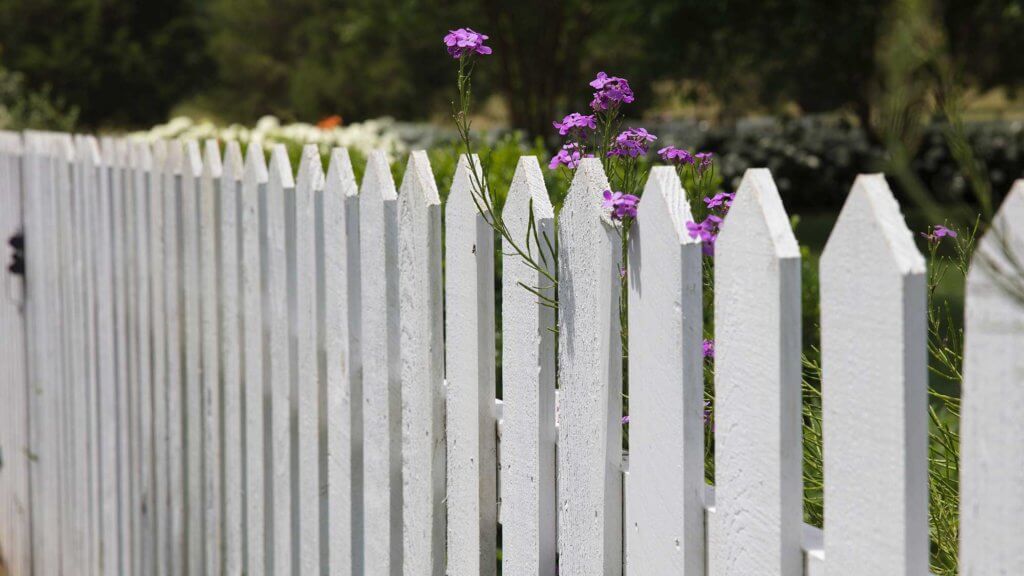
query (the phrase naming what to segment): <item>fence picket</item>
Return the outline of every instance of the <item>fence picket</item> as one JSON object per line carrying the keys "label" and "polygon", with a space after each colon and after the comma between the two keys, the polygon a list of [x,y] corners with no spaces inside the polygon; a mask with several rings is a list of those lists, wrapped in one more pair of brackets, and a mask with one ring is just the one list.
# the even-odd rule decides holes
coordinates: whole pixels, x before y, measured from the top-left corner
{"label": "fence picket", "polygon": [[327,491],[322,548],[327,573],[343,576],[362,573],[355,560],[363,543],[361,537],[363,525],[357,512],[362,503],[361,440],[356,431],[361,425],[362,403],[357,389],[360,383],[357,354],[359,292],[358,288],[360,267],[357,187],[347,149],[336,148],[332,151],[324,188],[318,199],[317,232],[317,302],[321,312],[318,316],[319,361],[324,403],[322,416],[325,420],[323,443]]}
{"label": "fence picket", "polygon": [[238,142],[232,141],[226,144],[223,168],[218,197],[219,213],[218,230],[220,299],[219,312],[220,349],[222,372],[223,428],[223,503],[224,573],[231,576],[243,574],[244,521],[243,502],[245,495],[243,464],[243,415],[242,360],[240,344],[243,338],[240,311],[241,300],[239,266],[242,246],[240,200],[243,172],[243,162]]}
{"label": "fence picket", "polygon": [[629,424],[630,456],[626,492],[627,567],[630,573],[657,575],[704,575],[704,540],[685,536],[704,533],[704,478],[702,328],[701,243],[689,237],[684,224],[692,219],[688,201],[673,167],[655,167],[651,170],[638,211],[638,218],[630,233],[629,274],[629,328],[634,337],[630,348],[629,379],[630,383]]}
{"label": "fence picket", "polygon": [[153,145],[153,172],[149,178],[149,226],[148,247],[150,260],[149,265],[153,407],[154,493],[155,508],[154,537],[154,559],[156,566],[155,574],[162,576],[170,574],[172,547],[172,512],[170,491],[171,481],[169,398],[170,388],[168,374],[169,357],[168,352],[169,335],[166,318],[168,306],[167,280],[166,209],[170,203],[168,199],[174,184],[170,170],[169,144],[159,139]]}
{"label": "fence picket", "polygon": [[203,518],[204,565],[206,574],[223,574],[222,492],[223,464],[221,452],[222,432],[222,407],[220,352],[220,323],[219,264],[220,250],[218,228],[220,217],[220,186],[223,170],[218,143],[214,140],[207,140],[204,145],[197,197],[197,254],[199,298],[199,333],[201,384],[201,423]]}
{"label": "fence picket", "polygon": [[298,492],[298,507],[295,511],[298,517],[299,569],[297,573],[312,576],[320,574],[320,498],[319,448],[320,426],[319,416],[320,392],[317,353],[317,317],[322,311],[317,309],[316,199],[317,194],[322,193],[324,186],[324,175],[318,148],[315,144],[307,144],[303,149],[297,177],[292,218],[293,237],[288,259],[292,266],[292,279],[295,304],[293,308],[292,325],[296,385],[294,390],[297,412],[297,449],[296,488]]}
{"label": "fence picket", "polygon": [[[557,555],[555,504],[555,311],[523,286],[537,289],[548,298],[554,299],[554,286],[544,275],[531,268],[509,247],[504,247],[502,264],[503,428],[501,460],[502,572],[505,576],[555,576]],[[520,157],[502,214],[503,220],[513,240],[552,274],[554,270],[554,214],[536,156]],[[540,242],[532,242],[531,220]]]}
{"label": "fence picket", "polygon": [[[23,277],[12,274],[6,266],[13,261],[13,250],[4,249],[4,267],[0,271],[5,298],[0,302],[0,330],[5,342],[2,352],[3,401],[0,410],[4,437],[0,439],[4,468],[2,478],[4,514],[3,552],[7,567],[13,574],[28,574],[31,564],[31,515],[29,489],[29,455],[27,410],[29,389],[27,376],[26,347],[31,336],[25,324],[25,298]],[[0,164],[0,236],[5,244],[18,233],[24,230],[23,212],[25,204],[23,185],[23,166],[27,165],[21,135],[10,132],[0,132],[1,151]]]}
{"label": "fence picket", "polygon": [[446,403],[447,459],[447,573],[454,575],[492,575],[496,573],[496,428],[494,414],[495,381],[494,272],[493,231],[478,210],[477,205],[489,191],[473,188],[473,181],[482,181],[480,159],[461,155],[458,162],[445,213],[445,268],[447,283],[445,291],[447,399]]}
{"label": "fence picket", "polygon": [[138,347],[138,287],[136,282],[139,257],[136,230],[136,182],[135,157],[137,152],[135,142],[123,137],[117,142],[121,149],[121,160],[122,182],[120,219],[122,223],[121,238],[124,259],[122,272],[124,327],[123,341],[125,358],[123,379],[129,404],[128,409],[127,433],[129,440],[129,454],[126,473],[127,494],[125,516],[125,528],[128,540],[125,563],[127,572],[131,574],[142,574],[141,557],[142,537],[141,514],[142,509],[141,490],[142,467],[141,392]]}
{"label": "fence picket", "polygon": [[917,250],[887,183],[881,175],[860,175],[855,182],[821,257],[821,338],[822,342],[825,493],[825,569],[827,574],[925,574],[928,568],[927,481],[927,422],[925,314],[925,261]]}
{"label": "fence picket", "polygon": [[610,187],[598,159],[585,159],[579,165],[561,212],[559,231],[559,359],[560,417],[558,460],[559,507],[558,538],[560,552],[560,572],[570,576],[600,574],[615,576],[622,572],[621,421],[622,412],[619,301],[619,267],[621,250],[619,236],[601,205],[602,192]]}
{"label": "fence picket", "polygon": [[182,276],[183,256],[183,232],[182,228],[183,210],[184,153],[182,141],[172,140],[167,143],[163,189],[164,209],[164,321],[165,325],[168,450],[168,507],[170,538],[169,553],[169,574],[179,576],[188,573],[186,539],[186,466],[184,349],[182,318],[184,307],[184,281]]}
{"label": "fence picket", "polygon": [[399,286],[401,337],[403,518],[403,573],[407,576],[441,576],[445,570],[445,496],[444,365],[441,254],[440,200],[427,155],[422,151],[415,151],[410,156],[398,201],[399,231]]}
{"label": "fence picket", "polygon": [[245,570],[249,576],[262,576],[270,564],[272,548],[265,528],[270,525],[272,509],[268,508],[272,480],[267,477],[270,445],[267,440],[269,429],[269,355],[269,331],[264,319],[269,321],[270,315],[264,313],[264,306],[270,306],[265,297],[267,287],[266,274],[266,201],[268,174],[264,153],[259,143],[252,143],[247,148],[241,194],[241,213],[242,245],[241,254],[242,320],[245,403],[246,468],[245,541]]}
{"label": "fence picket", "polygon": [[203,453],[204,423],[201,324],[201,302],[200,205],[202,162],[198,141],[188,140],[184,142],[181,183],[180,226],[181,263],[183,294],[182,316],[183,328],[183,385],[185,420],[186,536],[186,564],[189,574],[200,574],[205,568],[206,530],[204,492],[205,463]]}
{"label": "fence picket", "polygon": [[294,183],[291,166],[284,146],[279,144],[273,148],[270,163],[265,207],[266,219],[266,297],[264,315],[270,329],[266,353],[269,357],[268,369],[270,398],[270,463],[272,470],[270,477],[271,489],[273,574],[278,575],[296,573],[293,563],[293,509],[291,472],[293,468],[293,454],[291,438],[291,412],[294,408],[290,361],[289,328],[289,312],[286,203],[294,199]]}
{"label": "fence picket", "polygon": [[377,150],[369,156],[358,200],[361,268],[363,389],[365,509],[365,573],[396,576],[402,573],[402,388],[400,354],[400,337],[397,192],[384,152]]}
{"label": "fence picket", "polygon": [[139,435],[139,491],[137,504],[139,542],[137,574],[156,574],[156,491],[155,464],[156,458],[155,409],[157,402],[153,386],[154,352],[152,330],[152,306],[150,276],[156,260],[152,257],[150,231],[154,223],[150,218],[151,208],[150,203],[157,190],[154,182],[157,171],[150,145],[143,142],[133,142],[133,200],[134,218],[133,237],[136,260],[134,271],[136,291],[135,307],[136,329],[136,383],[139,393],[138,431]]}
{"label": "fence picket", "polygon": [[782,576],[801,573],[802,486],[801,481],[801,377],[800,252],[776,186],[766,168],[746,171],[715,246],[715,385],[716,511],[712,528],[717,536],[710,560],[711,575],[725,575],[759,573]]}
{"label": "fence picket", "polygon": [[967,279],[961,450],[960,573],[969,576],[1024,573],[1024,548],[1020,530],[1007,528],[1018,524],[1024,513],[1024,425],[1018,410],[1024,403],[1024,362],[1020,353],[1024,346],[1024,189],[1024,180],[1017,180],[994,219],[991,228],[978,243]]}

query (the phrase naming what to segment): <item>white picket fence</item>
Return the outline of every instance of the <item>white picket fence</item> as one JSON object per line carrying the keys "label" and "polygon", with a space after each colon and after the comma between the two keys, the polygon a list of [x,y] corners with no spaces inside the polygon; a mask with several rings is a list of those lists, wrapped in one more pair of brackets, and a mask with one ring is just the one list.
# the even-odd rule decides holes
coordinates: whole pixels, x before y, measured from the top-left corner
{"label": "white picket fence", "polygon": [[[583,161],[559,216],[557,247],[559,314],[541,304],[521,283],[553,296],[552,284],[514,255],[502,258],[503,402],[495,400],[495,243],[471,196],[470,163],[462,157],[444,213],[426,154],[413,152],[398,191],[383,153],[372,155],[358,187],[345,149],[334,149],[325,175],[316,147],[306,148],[295,179],[284,147],[273,147],[268,166],[262,149],[214,142],[143,142],[41,133],[0,136],[0,236],[25,228],[26,280],[3,272],[0,306],[0,549],[11,575],[495,575],[499,523],[504,576],[685,575],[923,575],[928,571],[925,263],[882,176],[866,175],[856,180],[821,260],[821,314],[824,373],[825,531],[801,522],[800,252],[769,171],[746,173],[716,248],[716,488],[704,484],[701,248],[684,230],[691,213],[674,170],[661,166],[650,172],[630,248],[630,451],[627,468],[622,452],[618,240],[600,203],[607,181],[597,160]],[[961,569],[969,575],[1024,574],[1024,303],[1007,290],[999,272],[1024,253],[1024,186],[1016,184],[980,249],[968,283],[962,461]],[[503,214],[513,238],[526,238],[530,226],[554,236],[554,216],[536,157],[522,157]]]}

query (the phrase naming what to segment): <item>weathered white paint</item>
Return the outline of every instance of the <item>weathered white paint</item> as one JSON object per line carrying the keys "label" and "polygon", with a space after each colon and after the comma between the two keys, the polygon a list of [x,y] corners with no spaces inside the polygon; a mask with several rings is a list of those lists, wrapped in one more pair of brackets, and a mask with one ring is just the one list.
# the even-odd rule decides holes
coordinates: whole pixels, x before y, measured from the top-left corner
{"label": "weathered white paint", "polygon": [[153,222],[150,218],[151,209],[150,202],[155,193],[156,168],[149,143],[134,142],[132,159],[133,173],[133,230],[135,262],[135,285],[136,353],[135,376],[138,389],[139,477],[138,482],[139,490],[136,505],[139,518],[138,534],[139,538],[137,574],[157,574],[156,561],[156,541],[155,416],[156,399],[153,386],[154,353],[152,335],[150,273],[155,262],[150,247],[150,232]]}
{"label": "weathered white paint", "polygon": [[172,542],[170,495],[170,478],[171,466],[169,449],[170,429],[169,417],[168,338],[166,319],[167,299],[165,272],[167,252],[166,243],[166,220],[165,209],[168,203],[169,186],[173,187],[171,176],[167,142],[160,140],[153,144],[153,172],[149,179],[149,226],[148,233],[151,336],[153,419],[154,480],[153,485],[155,506],[154,543],[155,574],[162,576],[170,574]]}
{"label": "weathered white paint", "polygon": [[352,389],[359,376],[352,368],[354,363],[353,334],[358,334],[359,328],[353,325],[353,306],[358,306],[358,291],[352,294],[351,287],[359,282],[358,219],[353,223],[348,214],[349,209],[358,210],[358,203],[347,201],[351,198],[358,201],[356,183],[347,151],[336,147],[331,153],[329,168],[320,198],[317,227],[317,267],[318,305],[320,309],[318,329],[320,374],[323,389],[325,425],[321,428],[326,432],[322,447],[325,452],[326,493],[327,503],[323,520],[326,524],[322,549],[326,551],[325,561],[327,573],[345,576],[355,573],[353,556],[357,543],[355,533],[362,533],[362,523],[355,524],[354,509],[357,501],[361,502],[362,492],[356,488],[362,479],[356,464],[361,448],[354,432],[362,407]]}
{"label": "weathered white paint", "polygon": [[120,575],[118,493],[117,489],[119,448],[118,427],[117,374],[116,359],[113,258],[112,207],[112,177],[114,158],[113,141],[105,137],[101,142],[102,161],[95,195],[92,199],[95,209],[95,248],[97,252],[95,263],[96,285],[96,312],[98,388],[99,457],[100,504],[101,574],[113,576]]}
{"label": "weathered white paint", "polygon": [[559,354],[560,416],[558,460],[559,509],[558,522],[558,540],[560,552],[560,573],[567,576],[618,575],[622,572],[621,399],[621,354],[619,312],[619,285],[620,247],[619,234],[600,205],[602,194],[609,186],[598,159],[586,159],[581,162],[562,208],[559,230]]}
{"label": "weathered white paint", "polygon": [[202,293],[200,239],[200,180],[202,169],[201,151],[196,140],[184,141],[184,149],[182,169],[180,233],[182,283],[183,287],[183,369],[185,420],[186,559],[189,574],[200,574],[205,568],[206,537],[203,442],[204,419],[201,326],[201,297]]}
{"label": "weathered white paint", "polygon": [[882,175],[860,175],[855,182],[821,258],[821,306],[825,489],[825,572],[830,575],[867,574],[925,574],[928,568],[927,483],[927,400],[925,310],[926,302],[925,263]]}
{"label": "weathered white paint", "polygon": [[133,439],[130,423],[133,412],[131,408],[134,391],[129,386],[128,342],[127,253],[124,218],[126,177],[127,173],[126,142],[122,137],[111,140],[112,156],[109,170],[110,180],[110,219],[112,239],[112,287],[113,291],[115,374],[117,409],[116,427],[117,447],[117,466],[116,483],[118,518],[118,566],[120,575],[132,575],[132,545],[133,537],[130,512],[131,508],[131,487],[130,483]]}
{"label": "weathered white paint", "polygon": [[768,169],[747,170],[715,244],[715,477],[718,515],[713,530],[722,532],[710,557],[711,575],[761,574],[780,576],[801,574],[800,532],[802,520],[801,367],[800,252],[778,191]]}
{"label": "weathered white paint", "polygon": [[629,372],[630,390],[630,439],[629,472],[626,493],[626,567],[631,574],[670,575],[704,575],[704,539],[686,536],[703,533],[704,449],[703,440],[702,287],[700,242],[689,237],[684,224],[693,219],[685,194],[673,167],[652,167],[638,210],[638,217],[630,232],[629,261],[629,332],[631,336]]}
{"label": "weathered white paint", "polygon": [[403,575],[408,576],[441,576],[445,570],[445,456],[443,354],[440,199],[426,153],[416,150],[410,156],[398,201],[399,241],[402,407],[403,538]]}
{"label": "weathered white paint", "polygon": [[1024,422],[1019,415],[1024,403],[1024,302],[1024,181],[1017,180],[996,216],[990,229],[978,243],[967,279],[961,450],[960,572],[967,576],[1024,574],[1024,533],[1019,529],[1024,510]]}
{"label": "weathered white paint", "polygon": [[[501,448],[502,573],[506,576],[555,576],[557,558],[555,496],[555,311],[522,286],[538,289],[549,298],[554,298],[555,287],[551,281],[525,263],[510,246],[503,246],[502,274],[503,416],[503,434]],[[503,220],[513,241],[550,272],[554,272],[556,255],[548,247],[545,237],[555,246],[554,214],[536,156],[525,156],[519,160],[502,213]],[[527,245],[531,217],[540,242]]]}
{"label": "weathered white paint", "polygon": [[245,573],[250,576],[263,576],[269,564],[271,548],[266,528],[270,525],[269,490],[272,485],[266,478],[269,450],[268,433],[269,371],[266,367],[270,360],[267,354],[269,335],[269,314],[264,315],[264,306],[270,306],[263,296],[267,287],[264,274],[266,215],[265,205],[268,173],[263,150],[259,144],[253,143],[247,147],[241,194],[241,293],[245,411],[245,558]]}
{"label": "weathered white paint", "polygon": [[125,331],[124,335],[125,373],[123,377],[124,387],[127,391],[128,409],[127,433],[129,440],[129,454],[127,470],[126,531],[128,542],[126,565],[129,574],[141,574],[142,531],[141,520],[141,479],[143,474],[141,458],[142,432],[140,426],[141,392],[138,364],[138,298],[136,268],[138,264],[135,201],[136,149],[133,141],[123,138],[118,143],[121,148],[122,166],[122,209],[120,215],[122,223],[124,310]]}
{"label": "weathered white paint", "polygon": [[445,213],[445,249],[446,371],[447,389],[446,420],[447,442],[447,573],[453,576],[492,575],[496,573],[496,448],[494,406],[495,389],[494,266],[493,230],[478,210],[487,191],[479,189],[472,183],[483,179],[479,157],[462,155],[459,159]]}
{"label": "weathered white paint", "polygon": [[397,193],[384,152],[377,150],[369,156],[358,200],[361,267],[361,319],[363,382],[364,453],[365,574],[397,576],[402,573],[402,390],[400,354]]}
{"label": "weathered white paint", "polygon": [[270,480],[272,531],[271,535],[273,572],[275,576],[293,573],[293,513],[291,472],[293,465],[291,435],[291,413],[294,409],[290,371],[288,269],[286,243],[286,203],[294,194],[295,185],[285,146],[279,144],[274,147],[271,156],[265,205],[266,231],[266,243],[264,263],[266,276],[264,317],[269,326],[269,335],[265,352],[269,356],[268,371],[270,398]]}
{"label": "weathered white paint", "polygon": [[34,573],[43,575],[58,574],[60,570],[59,430],[56,425],[60,420],[58,403],[59,349],[48,335],[57,325],[52,303],[56,295],[54,288],[54,249],[52,237],[47,233],[57,224],[52,221],[52,155],[47,152],[43,134],[26,133],[26,146],[24,210],[27,297],[26,306],[26,321],[29,327],[28,358],[29,391],[28,396],[29,505],[32,511],[31,542]]}
{"label": "weathered white paint", "polygon": [[168,489],[167,494],[170,537],[168,573],[177,576],[186,574],[186,521],[184,379],[184,343],[182,337],[182,318],[184,294],[181,268],[183,264],[181,225],[182,215],[183,147],[181,141],[168,141],[163,179],[164,255],[164,330],[165,334],[168,448]]}
{"label": "weathered white paint", "polygon": [[317,273],[315,196],[324,189],[324,174],[318,149],[315,144],[308,144],[303,148],[294,195],[294,252],[289,254],[289,259],[293,264],[295,299],[292,330],[295,339],[297,398],[298,467],[295,471],[297,475],[298,509],[299,574],[313,576],[320,575],[320,519],[319,424],[320,388],[317,353],[317,316],[323,312],[317,309]]}
{"label": "weathered white paint", "polygon": [[220,298],[219,302],[220,356],[222,371],[223,429],[223,501],[224,573],[228,576],[240,576],[244,569],[243,551],[245,531],[243,507],[245,495],[243,457],[245,448],[243,432],[243,399],[241,343],[243,336],[240,312],[241,293],[239,268],[242,248],[241,209],[241,192],[243,173],[243,160],[238,142],[232,141],[226,144],[219,196],[219,219],[218,226]]}
{"label": "weathered white paint", "polygon": [[222,551],[223,542],[222,521],[222,486],[223,476],[221,444],[222,440],[222,402],[220,352],[221,337],[219,312],[221,308],[219,272],[220,245],[218,235],[220,216],[220,189],[223,170],[218,143],[214,140],[207,140],[204,145],[198,202],[199,243],[200,331],[202,386],[203,510],[204,519],[205,574],[222,574],[224,570]]}
{"label": "weathered white paint", "polygon": [[[0,396],[3,400],[0,404],[0,430],[4,431],[0,443],[3,459],[3,477],[0,481],[0,501],[3,507],[3,552],[7,567],[13,574],[27,574],[31,566],[30,524],[28,426],[26,409],[29,390],[26,369],[26,338],[24,277],[12,276],[5,266],[0,269],[0,279],[9,297],[0,301],[0,329],[4,342],[0,355],[2,362],[0,369]],[[0,235],[5,241],[23,230],[23,162],[28,162],[23,156],[21,135],[10,132],[0,132]],[[4,247],[5,262],[10,262],[11,251]]]}

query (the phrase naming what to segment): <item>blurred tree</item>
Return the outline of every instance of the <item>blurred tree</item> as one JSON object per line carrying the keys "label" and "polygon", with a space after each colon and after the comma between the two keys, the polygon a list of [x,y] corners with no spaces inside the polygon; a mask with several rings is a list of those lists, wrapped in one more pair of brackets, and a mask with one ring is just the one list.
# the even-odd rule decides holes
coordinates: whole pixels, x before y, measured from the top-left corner
{"label": "blurred tree", "polygon": [[453,23],[462,22],[470,7],[465,1],[426,2],[419,0],[350,0],[343,2],[328,0],[212,0],[206,20],[212,58],[216,61],[220,81],[210,96],[228,119],[250,121],[261,114],[272,113],[283,118],[311,121],[337,113],[347,121],[382,115],[392,115],[404,118],[424,118],[439,109],[445,109],[453,91],[453,69],[440,40]]}
{"label": "blurred tree", "polygon": [[93,126],[99,124],[132,125],[153,123],[165,119],[170,107],[197,90],[209,79],[205,46],[195,17],[197,0],[162,0],[158,2],[134,2],[130,0],[7,0],[0,3],[0,46],[6,66],[24,75],[26,85],[33,89],[49,89],[55,97],[80,110],[81,123]]}

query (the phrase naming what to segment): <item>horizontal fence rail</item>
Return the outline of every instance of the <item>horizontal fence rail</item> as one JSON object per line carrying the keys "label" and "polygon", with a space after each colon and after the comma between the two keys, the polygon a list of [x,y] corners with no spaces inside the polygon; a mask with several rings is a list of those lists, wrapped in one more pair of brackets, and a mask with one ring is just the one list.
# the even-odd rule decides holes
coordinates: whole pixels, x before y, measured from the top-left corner
{"label": "horizontal fence rail", "polygon": [[[358,184],[346,149],[333,149],[326,167],[316,146],[306,146],[295,170],[283,146],[133,140],[35,132],[0,132],[0,233],[6,245],[0,284],[0,557],[11,576],[90,575],[535,575],[922,575],[928,568],[926,264],[882,175],[857,178],[821,258],[825,530],[803,524],[801,472],[801,252],[773,178],[764,168],[747,171],[718,239],[714,263],[716,348],[715,488],[705,483],[702,248],[686,231],[692,212],[673,168],[652,168],[626,254],[600,197],[609,184],[598,160],[582,160],[557,222],[536,157],[520,158],[504,208],[504,226],[537,262],[531,267],[496,236],[480,211],[479,158],[462,156],[444,207],[426,153],[414,152],[397,187],[384,153],[371,154]],[[1024,278],[1024,181],[1017,182],[979,246],[967,284],[960,571],[971,575],[1024,574],[1024,419]],[[623,453],[623,372],[630,381],[630,454]],[[620,261],[628,255],[628,324],[620,325]],[[629,366],[623,366],[620,334],[629,334]]]}

